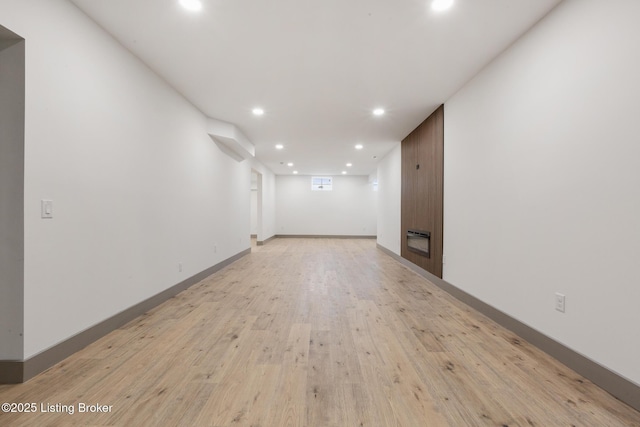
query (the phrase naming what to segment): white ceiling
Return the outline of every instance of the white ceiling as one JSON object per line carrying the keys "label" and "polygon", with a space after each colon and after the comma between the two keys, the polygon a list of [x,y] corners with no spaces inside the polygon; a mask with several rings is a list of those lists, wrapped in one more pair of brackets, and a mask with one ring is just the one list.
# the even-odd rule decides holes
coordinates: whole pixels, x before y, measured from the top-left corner
{"label": "white ceiling", "polygon": [[[432,12],[429,0],[203,0],[203,9],[197,13],[185,11],[176,0],[71,0],[80,8],[153,69],[208,116],[235,124],[255,145],[257,158],[277,174],[290,174],[294,168],[303,174],[339,174],[343,169],[352,174],[370,174],[384,155],[492,59],[512,43],[561,0],[455,0],[454,6],[446,12]],[[265,109],[264,116],[256,117],[250,112],[256,105]],[[377,106],[388,111],[384,116],[375,117],[370,113]],[[281,152],[273,148],[278,142],[286,146]],[[354,149],[356,142],[365,145],[361,152]],[[295,162],[293,168],[285,166],[287,162]]]}

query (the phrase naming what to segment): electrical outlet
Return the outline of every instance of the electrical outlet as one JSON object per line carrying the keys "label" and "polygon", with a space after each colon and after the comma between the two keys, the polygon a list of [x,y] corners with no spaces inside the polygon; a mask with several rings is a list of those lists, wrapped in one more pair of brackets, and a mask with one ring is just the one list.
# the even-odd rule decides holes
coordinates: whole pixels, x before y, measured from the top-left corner
{"label": "electrical outlet", "polygon": [[182,262],[179,262],[178,265],[178,271],[181,272],[183,271],[183,266]]}
{"label": "electrical outlet", "polygon": [[446,264],[446,255],[443,255],[442,258],[442,264]]}
{"label": "electrical outlet", "polygon": [[556,293],[555,296],[555,309],[560,312],[564,313],[565,311],[565,295],[560,293]]}
{"label": "electrical outlet", "polygon": [[213,247],[214,250],[214,253],[217,253],[217,245],[214,245],[214,249]]}

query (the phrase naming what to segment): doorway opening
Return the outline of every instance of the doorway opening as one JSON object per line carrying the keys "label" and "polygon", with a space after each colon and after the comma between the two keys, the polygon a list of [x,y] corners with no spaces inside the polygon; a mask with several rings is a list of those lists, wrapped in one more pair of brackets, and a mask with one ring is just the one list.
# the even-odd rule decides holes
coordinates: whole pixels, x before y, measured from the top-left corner
{"label": "doorway opening", "polygon": [[[24,351],[24,225],[24,172],[25,152],[24,148],[25,106],[25,40],[4,27],[0,25],[0,112],[0,323],[2,327],[0,331],[0,362],[9,361],[22,360]],[[22,374],[16,371],[4,372],[0,363],[0,383],[21,380]]]}
{"label": "doorway opening", "polygon": [[251,216],[250,214],[251,221],[250,225],[251,243],[252,248],[261,245],[263,241],[262,224],[262,173],[252,169],[251,174],[251,199],[250,203],[251,209]]}

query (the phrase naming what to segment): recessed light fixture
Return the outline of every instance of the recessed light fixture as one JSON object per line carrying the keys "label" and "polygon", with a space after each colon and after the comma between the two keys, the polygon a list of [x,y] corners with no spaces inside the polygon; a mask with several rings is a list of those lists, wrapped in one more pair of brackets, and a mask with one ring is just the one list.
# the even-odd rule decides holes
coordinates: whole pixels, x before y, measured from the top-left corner
{"label": "recessed light fixture", "polygon": [[385,110],[381,108],[377,108],[373,110],[373,114],[376,116],[380,116],[384,115],[385,111]]}
{"label": "recessed light fixture", "polygon": [[448,9],[453,5],[454,1],[455,0],[433,0],[431,4],[431,6],[432,10],[440,12]]}
{"label": "recessed light fixture", "polygon": [[298,172],[299,171],[295,170],[294,169],[293,174],[298,174]]}
{"label": "recessed light fixture", "polygon": [[342,171],[342,173],[343,175],[347,174],[347,171]]}
{"label": "recessed light fixture", "polygon": [[284,148],[283,144],[276,144],[275,147],[278,150],[282,150]]}
{"label": "recessed light fixture", "polygon": [[286,164],[288,165],[287,166],[291,167],[294,165],[292,164],[294,163],[290,162]]}
{"label": "recessed light fixture", "polygon": [[352,163],[347,163],[346,165],[347,167],[351,167],[352,165]]}
{"label": "recessed light fixture", "polygon": [[257,107],[252,110],[252,113],[257,116],[260,116],[264,114],[264,110],[261,108]]}
{"label": "recessed light fixture", "polygon": [[359,150],[363,149],[363,145],[361,144],[356,144],[355,147],[355,149]]}
{"label": "recessed light fixture", "polygon": [[202,4],[200,0],[180,0],[179,2],[183,8],[184,8],[190,11],[200,11],[202,8]]}

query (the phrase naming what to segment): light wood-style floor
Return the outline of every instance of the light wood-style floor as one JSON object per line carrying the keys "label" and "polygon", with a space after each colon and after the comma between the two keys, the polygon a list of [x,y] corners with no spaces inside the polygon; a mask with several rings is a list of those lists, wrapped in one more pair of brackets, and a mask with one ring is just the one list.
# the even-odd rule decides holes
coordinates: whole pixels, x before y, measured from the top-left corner
{"label": "light wood-style floor", "polygon": [[[136,320],[100,340],[23,385],[0,386],[0,402],[27,402],[74,405],[76,413],[0,414],[0,426],[177,426],[337,426],[640,426],[640,414],[506,330],[457,301],[376,248],[374,240],[320,239],[276,239]],[[112,405],[111,414],[78,414],[79,402]]]}

